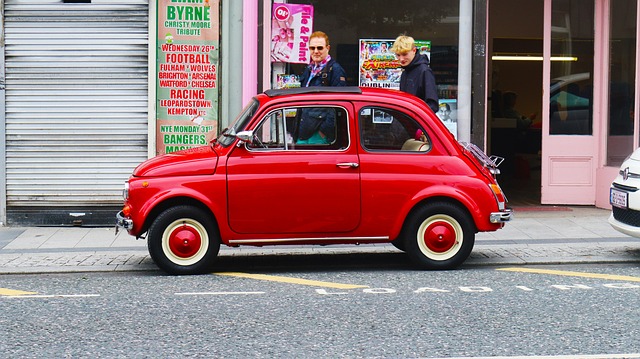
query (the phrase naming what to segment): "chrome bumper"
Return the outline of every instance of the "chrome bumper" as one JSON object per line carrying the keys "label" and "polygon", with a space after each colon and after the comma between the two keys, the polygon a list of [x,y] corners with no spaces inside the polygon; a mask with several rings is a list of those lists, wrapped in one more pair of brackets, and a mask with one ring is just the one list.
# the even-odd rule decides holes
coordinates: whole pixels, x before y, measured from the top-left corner
{"label": "chrome bumper", "polygon": [[492,212],[490,215],[490,222],[493,223],[501,223],[510,221],[512,217],[513,211],[510,209],[505,209],[505,210],[498,212]]}
{"label": "chrome bumper", "polygon": [[122,211],[121,211],[116,214],[116,229],[121,228],[128,231],[132,229],[133,227],[133,222],[131,219],[127,218],[124,216]]}

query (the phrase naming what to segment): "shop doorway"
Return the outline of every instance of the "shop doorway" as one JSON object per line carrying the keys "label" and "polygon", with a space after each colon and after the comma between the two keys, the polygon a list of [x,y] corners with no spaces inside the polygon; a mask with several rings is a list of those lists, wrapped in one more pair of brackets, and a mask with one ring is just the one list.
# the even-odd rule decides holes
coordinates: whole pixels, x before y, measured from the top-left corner
{"label": "shop doorway", "polygon": [[543,69],[542,55],[543,49],[544,0],[489,0],[488,63],[488,86],[489,100],[487,104],[488,132],[488,150],[491,154],[504,157],[505,161],[501,166],[502,173],[500,182],[508,196],[512,206],[540,205],[541,198],[542,119]]}

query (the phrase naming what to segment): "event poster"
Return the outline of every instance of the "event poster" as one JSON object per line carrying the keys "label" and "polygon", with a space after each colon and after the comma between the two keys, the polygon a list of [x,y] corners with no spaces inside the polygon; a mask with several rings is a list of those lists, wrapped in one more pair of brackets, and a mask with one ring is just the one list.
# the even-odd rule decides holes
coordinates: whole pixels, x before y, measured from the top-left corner
{"label": "event poster", "polygon": [[162,154],[205,145],[215,136],[217,127],[218,87],[217,73],[219,57],[219,0],[192,0],[188,1],[158,0],[157,15],[158,22],[157,27],[156,111],[157,119],[156,154]]}
{"label": "event poster", "polygon": [[308,5],[274,3],[272,11],[271,54],[271,62],[296,63],[310,63],[310,54],[308,48],[309,37],[313,30],[313,5]]}
{"label": "event poster", "polygon": [[439,119],[444,123],[447,128],[454,136],[457,140],[457,99],[439,99],[439,109],[436,114]]}
{"label": "event poster", "polygon": [[300,80],[298,76],[294,74],[277,74],[276,77],[276,88],[279,89],[293,88],[297,88],[301,87]]}
{"label": "event poster", "polygon": [[393,44],[394,40],[368,39],[360,39],[359,67],[360,71],[359,82],[359,86],[366,87],[373,87],[399,89],[400,76],[402,71],[394,53],[389,50]]}
{"label": "event poster", "polygon": [[[373,87],[395,89],[399,89],[400,78],[402,71],[394,53],[390,51],[395,39],[360,39],[359,64],[360,75],[359,78],[359,86],[366,87]],[[425,54],[430,58],[431,48],[431,41],[422,41],[416,40],[415,43],[418,53]]]}

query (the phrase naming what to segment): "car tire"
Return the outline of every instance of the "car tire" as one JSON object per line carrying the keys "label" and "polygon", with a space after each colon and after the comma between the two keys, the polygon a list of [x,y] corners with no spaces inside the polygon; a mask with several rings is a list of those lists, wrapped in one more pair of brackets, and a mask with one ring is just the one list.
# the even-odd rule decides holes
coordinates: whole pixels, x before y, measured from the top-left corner
{"label": "car tire", "polygon": [[161,213],[153,222],[148,232],[148,248],[151,257],[158,267],[167,273],[176,275],[195,274],[201,274],[210,269],[218,254],[220,243],[219,235],[216,224],[207,213],[197,207],[189,206],[177,206],[168,209]]}
{"label": "car tire", "polygon": [[395,248],[403,252],[406,252],[405,243],[405,242],[404,238],[398,238],[390,242]]}
{"label": "car tire", "polygon": [[465,210],[456,204],[445,202],[438,202],[418,207],[407,219],[403,235],[406,251],[412,261],[422,269],[454,269],[461,265],[469,256],[474,246],[475,236],[474,225],[470,216]]}

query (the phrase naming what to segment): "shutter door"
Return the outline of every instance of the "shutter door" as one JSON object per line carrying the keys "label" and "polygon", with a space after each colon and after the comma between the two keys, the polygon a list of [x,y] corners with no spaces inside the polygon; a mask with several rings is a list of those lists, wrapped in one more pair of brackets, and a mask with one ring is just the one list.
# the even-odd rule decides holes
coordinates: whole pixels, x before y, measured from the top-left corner
{"label": "shutter door", "polygon": [[121,204],[123,184],[135,166],[147,158],[148,130],[148,0],[94,0],[90,3],[65,3],[61,0],[5,0],[6,126],[6,158],[7,210],[31,207],[117,206]]}

